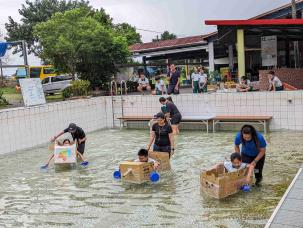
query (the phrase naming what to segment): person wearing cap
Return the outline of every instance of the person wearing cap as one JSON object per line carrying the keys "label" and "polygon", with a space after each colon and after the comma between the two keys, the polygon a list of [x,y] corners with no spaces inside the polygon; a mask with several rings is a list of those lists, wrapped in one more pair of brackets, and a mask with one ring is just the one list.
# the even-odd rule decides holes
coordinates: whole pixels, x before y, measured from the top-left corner
{"label": "person wearing cap", "polygon": [[158,152],[166,152],[170,154],[170,155],[174,154],[174,144],[172,127],[167,123],[165,116],[162,112],[161,112],[156,115],[157,121],[152,127],[152,130],[150,136],[150,141],[147,147],[148,152],[149,151],[153,143],[153,151]]}
{"label": "person wearing cap", "polygon": [[182,116],[180,112],[174,103],[171,102],[167,99],[163,97],[162,96],[159,100],[159,102],[163,105],[161,109],[164,114],[169,118],[171,118],[170,122],[172,126],[173,132],[173,134],[179,134],[179,125],[182,119]]}
{"label": "person wearing cap", "polygon": [[51,141],[54,142],[57,138],[66,133],[70,133],[71,134],[73,139],[77,144],[77,150],[82,156],[84,153],[85,149],[86,135],[82,128],[73,123],[70,123],[68,127],[57,135],[52,138]]}

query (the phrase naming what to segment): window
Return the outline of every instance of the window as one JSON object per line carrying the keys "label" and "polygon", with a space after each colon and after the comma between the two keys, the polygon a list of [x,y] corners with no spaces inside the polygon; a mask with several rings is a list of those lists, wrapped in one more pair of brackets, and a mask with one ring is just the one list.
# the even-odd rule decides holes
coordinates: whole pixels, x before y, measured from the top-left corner
{"label": "window", "polygon": [[30,78],[40,78],[40,76],[41,68],[30,68]]}
{"label": "window", "polygon": [[51,81],[53,82],[57,82],[62,81],[62,78],[58,77],[52,77]]}
{"label": "window", "polygon": [[53,68],[44,68],[43,70],[43,74],[55,74],[55,69]]}
{"label": "window", "polygon": [[46,79],[42,80],[42,84],[46,84],[49,83],[49,78],[44,78]]}

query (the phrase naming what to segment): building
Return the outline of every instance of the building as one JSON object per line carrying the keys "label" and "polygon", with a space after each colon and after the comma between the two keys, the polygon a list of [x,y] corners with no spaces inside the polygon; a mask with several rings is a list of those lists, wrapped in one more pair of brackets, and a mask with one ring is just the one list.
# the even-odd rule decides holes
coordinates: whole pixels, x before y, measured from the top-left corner
{"label": "building", "polygon": [[[247,75],[253,81],[259,80],[259,73],[261,82],[265,80],[265,73],[261,70],[276,69],[278,75],[285,81],[298,88],[303,88],[303,79],[299,79],[299,75],[303,75],[301,69],[297,69],[303,67],[303,18],[303,0],[296,2],[297,14],[297,20],[292,19],[292,5],[288,4],[250,19],[246,20],[214,20],[205,22],[206,25],[217,25],[218,31],[214,33],[205,35],[188,37],[165,41],[137,44],[130,46],[130,50],[134,57],[142,57],[143,65],[146,66],[150,64],[157,65],[173,63],[186,66],[198,64],[208,67],[210,71],[218,70],[222,67],[228,67],[230,72],[233,76],[234,81],[240,76]],[[263,53],[267,46],[272,44],[274,48],[273,53]],[[265,90],[265,84],[261,87]],[[292,75],[290,79],[288,75]]]}

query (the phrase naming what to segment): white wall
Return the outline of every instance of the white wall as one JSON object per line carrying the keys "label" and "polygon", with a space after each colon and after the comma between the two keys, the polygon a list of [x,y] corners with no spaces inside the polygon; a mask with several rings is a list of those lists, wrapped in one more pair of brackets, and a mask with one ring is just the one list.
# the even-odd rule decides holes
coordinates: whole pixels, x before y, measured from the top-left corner
{"label": "white wall", "polygon": [[87,132],[89,132],[108,127],[112,127],[112,118],[111,101],[110,97],[100,97],[98,98],[87,99],[53,103],[41,106],[26,108],[9,109],[0,112],[0,154],[2,154],[18,150],[31,147],[48,142],[51,136],[56,134],[66,128],[71,121],[82,127]]}
{"label": "white wall", "polygon": [[[270,126],[270,130],[282,130],[282,129],[303,131],[303,90],[299,91],[267,92],[233,93],[194,94],[186,94],[175,96],[173,96],[173,99],[183,115],[206,115],[210,114],[223,115],[269,115],[273,116]],[[159,96],[130,96],[125,98],[124,111],[124,115],[139,116],[153,115],[160,111]],[[287,101],[291,99],[291,103]]]}
{"label": "white wall", "polygon": [[[111,97],[100,97],[96,98],[53,103],[36,107],[11,109],[0,111],[0,154],[6,153],[31,147],[48,142],[50,137],[64,129],[70,122],[74,122],[80,126],[87,132],[113,127],[113,120],[112,101]],[[270,130],[283,130],[281,129],[303,131],[303,91],[286,91],[282,92],[223,93],[203,94],[182,94],[177,96],[173,96],[173,100],[177,105],[183,115],[230,115],[272,115],[273,119],[270,125]],[[124,96],[123,109],[124,115],[138,116],[153,115],[160,111],[159,96],[148,96]],[[122,115],[121,97],[114,97],[114,110],[115,126],[119,126],[119,121],[116,119]]]}

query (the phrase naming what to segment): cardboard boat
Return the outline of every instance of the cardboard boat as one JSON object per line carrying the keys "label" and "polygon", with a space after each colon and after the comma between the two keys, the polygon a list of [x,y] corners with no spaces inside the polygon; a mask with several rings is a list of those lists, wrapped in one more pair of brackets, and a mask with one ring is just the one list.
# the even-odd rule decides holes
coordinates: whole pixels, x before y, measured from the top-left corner
{"label": "cardboard boat", "polygon": [[121,180],[124,182],[139,184],[145,183],[150,181],[150,175],[153,171],[153,163],[147,162],[138,162],[130,161],[126,161],[121,163],[120,164],[119,169],[121,173]]}
{"label": "cardboard boat", "polygon": [[226,172],[223,163],[217,169],[215,168],[209,169],[211,170],[202,171],[200,175],[201,191],[205,194],[211,197],[218,199],[222,199],[239,192],[241,187],[246,184],[246,179],[248,172],[248,168],[246,168],[231,172]]}
{"label": "cardboard boat", "polygon": [[169,153],[163,152],[149,151],[149,157],[155,160],[160,163],[160,167],[158,171],[166,171],[171,170],[171,167]]}

